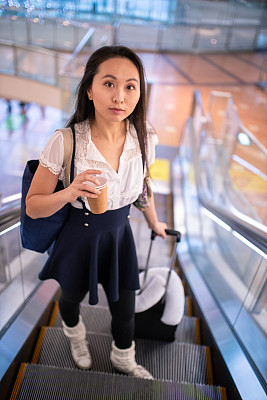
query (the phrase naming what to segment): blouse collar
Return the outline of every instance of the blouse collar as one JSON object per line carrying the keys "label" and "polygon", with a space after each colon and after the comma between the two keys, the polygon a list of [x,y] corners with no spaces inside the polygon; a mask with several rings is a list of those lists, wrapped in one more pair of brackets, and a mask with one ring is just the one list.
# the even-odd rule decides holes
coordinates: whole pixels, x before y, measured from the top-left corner
{"label": "blouse collar", "polygon": [[[89,120],[87,120],[82,122],[75,125],[75,130],[83,136],[86,136],[87,146],[87,158],[96,161],[107,162],[102,155],[97,149],[92,140],[91,135],[91,128]],[[123,150],[122,157],[126,156],[127,152],[131,152],[136,149],[140,150],[137,134],[136,130],[133,124],[126,118],[126,137]]]}

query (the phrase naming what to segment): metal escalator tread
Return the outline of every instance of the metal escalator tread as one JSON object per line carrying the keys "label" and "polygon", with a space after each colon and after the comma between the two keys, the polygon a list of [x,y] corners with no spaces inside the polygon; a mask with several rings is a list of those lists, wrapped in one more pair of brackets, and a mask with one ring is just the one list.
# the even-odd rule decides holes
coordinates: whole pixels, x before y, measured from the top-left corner
{"label": "metal escalator tread", "polygon": [[37,365],[27,364],[24,373],[17,395],[14,400],[73,400],[101,400],[169,400],[223,400],[220,387],[204,385],[164,381],[158,380],[150,381],[126,376],[103,373],[96,373],[92,371],[84,371]]}
{"label": "metal escalator tread", "polygon": [[[80,308],[80,312],[87,331],[103,333],[110,333],[111,329],[111,315],[109,310],[107,307],[97,306],[92,306],[81,304]],[[55,320],[54,327],[62,327],[62,320],[60,314],[58,313]]]}
{"label": "metal escalator tread", "polygon": [[[100,307],[92,306],[81,304],[80,311],[87,331],[93,332],[106,333],[111,333],[111,316],[108,308],[104,307]],[[199,343],[198,336],[196,332],[197,327],[196,318],[184,316],[181,321],[177,328],[176,333],[176,341],[180,342],[195,343]],[[62,322],[59,312],[55,319],[54,327],[62,327]]]}
{"label": "metal escalator tread", "polygon": [[[146,367],[152,374],[157,379],[169,380],[179,382],[187,382],[209,384],[211,383],[210,376],[211,372],[209,368],[210,364],[207,360],[208,353],[205,346],[195,345],[190,343],[164,342],[140,339],[136,339],[136,358],[137,362]],[[61,328],[51,328],[47,327],[45,333],[42,346],[37,363],[44,365],[49,365],[68,368],[76,368],[71,356],[68,341]],[[112,336],[108,334],[87,332],[87,338],[93,361],[92,370],[101,372],[116,373],[110,361],[110,355]]]}

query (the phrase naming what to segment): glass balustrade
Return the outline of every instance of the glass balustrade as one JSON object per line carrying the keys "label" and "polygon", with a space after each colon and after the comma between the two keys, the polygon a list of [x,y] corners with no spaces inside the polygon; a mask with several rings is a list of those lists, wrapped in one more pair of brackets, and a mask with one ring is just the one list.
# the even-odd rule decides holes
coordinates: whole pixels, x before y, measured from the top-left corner
{"label": "glass balustrade", "polygon": [[[179,152],[179,157],[183,179],[183,196],[185,212],[186,233],[191,256],[228,322],[236,334],[249,357],[257,367],[266,381],[267,329],[266,321],[267,305],[266,299],[267,293],[267,266],[266,243],[267,230],[264,221],[266,217],[266,167],[267,156],[265,150],[257,141],[250,143],[248,137],[252,140],[253,136],[246,130],[247,138],[240,138],[240,129],[236,129],[236,140],[231,152],[231,161],[229,165],[227,154],[221,137],[217,140],[215,134],[211,135],[211,128],[207,118],[203,111],[200,93],[196,92],[193,104],[193,111],[185,126],[184,132]],[[244,233],[248,228],[261,233],[265,245],[264,249],[256,246],[245,237],[235,226],[236,216],[244,222]],[[257,170],[251,170],[253,163],[257,166]],[[227,215],[227,219],[222,218],[223,212]],[[229,222],[231,215],[233,219],[233,224]],[[246,216],[250,224],[246,226]],[[205,132],[207,126],[210,132]],[[255,156],[255,163],[251,160]],[[246,163],[250,165],[249,169]]]}
{"label": "glass balustrade", "polygon": [[235,144],[235,150],[232,156],[229,168],[229,173],[234,186],[237,191],[242,194],[246,202],[250,204],[253,211],[254,218],[256,219],[264,225],[267,225],[267,150],[261,147],[253,140],[253,136],[247,135],[246,130],[240,127]]}
{"label": "glass balustrade", "polygon": [[21,245],[19,228],[19,216],[4,228],[1,225],[0,236],[0,317],[0,336],[2,336],[21,308],[33,292],[39,285],[38,274],[47,259],[47,255],[34,252],[22,249]]}
{"label": "glass balustrade", "polygon": [[206,115],[196,104],[192,117],[192,124],[196,141],[196,153],[200,167],[198,174],[199,175],[200,189],[204,196],[218,206],[229,210],[233,215],[247,217],[262,225],[266,224],[267,204],[267,151],[251,132],[244,127],[240,119],[232,97],[230,93],[212,92]]}

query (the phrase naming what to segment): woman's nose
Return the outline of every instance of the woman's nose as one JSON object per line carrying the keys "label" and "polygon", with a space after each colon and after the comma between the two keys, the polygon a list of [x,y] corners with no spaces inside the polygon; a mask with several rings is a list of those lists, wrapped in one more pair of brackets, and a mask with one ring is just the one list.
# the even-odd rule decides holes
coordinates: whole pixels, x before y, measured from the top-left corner
{"label": "woman's nose", "polygon": [[114,95],[113,101],[118,104],[120,104],[124,102],[124,94],[122,90],[117,90],[115,94]]}

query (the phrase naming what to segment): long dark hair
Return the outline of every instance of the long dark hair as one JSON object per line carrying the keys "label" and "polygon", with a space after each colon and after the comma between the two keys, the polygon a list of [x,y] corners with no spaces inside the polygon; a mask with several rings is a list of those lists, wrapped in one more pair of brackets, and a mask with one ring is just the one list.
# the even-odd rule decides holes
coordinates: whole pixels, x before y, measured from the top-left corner
{"label": "long dark hair", "polygon": [[146,117],[146,91],[143,65],[139,57],[130,49],[124,46],[103,46],[95,51],[90,57],[87,62],[83,76],[77,88],[77,98],[75,107],[75,111],[67,123],[67,128],[72,124],[81,122],[87,119],[91,122],[93,122],[95,117],[95,111],[93,102],[88,99],[87,91],[91,88],[94,76],[98,73],[100,64],[109,59],[119,57],[124,57],[129,59],[136,67],[139,73],[140,81],[140,98],[134,110],[129,116],[129,120],[135,127],[137,133],[142,155],[143,161],[147,166],[147,158],[146,154],[147,142]]}

